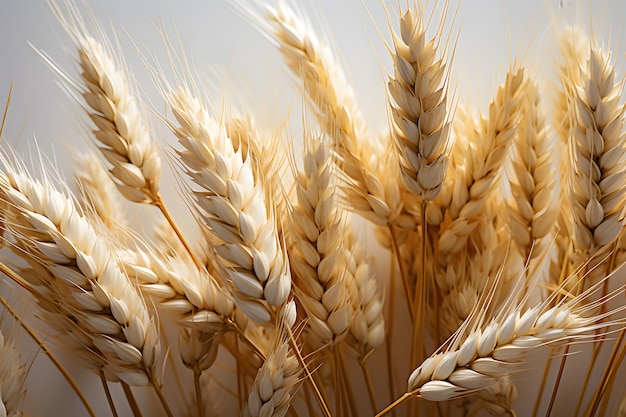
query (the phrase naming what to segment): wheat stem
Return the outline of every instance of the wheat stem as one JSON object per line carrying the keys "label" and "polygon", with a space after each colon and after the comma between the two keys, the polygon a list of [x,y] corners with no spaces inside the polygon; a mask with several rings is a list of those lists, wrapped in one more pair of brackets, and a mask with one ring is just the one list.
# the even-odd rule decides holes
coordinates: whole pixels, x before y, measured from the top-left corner
{"label": "wheat stem", "polygon": [[372,410],[375,413],[378,408],[375,391],[374,389],[370,372],[366,362],[362,360],[359,360],[359,364],[362,370],[366,385],[370,399]]}
{"label": "wheat stem", "polygon": [[350,407],[351,413],[354,416],[358,416],[358,408],[356,404],[353,387],[349,378],[348,377],[348,371],[346,367],[344,359],[341,351],[338,347],[335,351],[338,364],[340,368],[340,376],[343,381],[345,388],[346,395],[348,399],[348,403]]}
{"label": "wheat stem", "polygon": [[[390,280],[388,318],[389,325],[387,330],[386,339],[386,354],[387,370],[388,384],[390,399],[394,398],[395,392],[395,386],[393,360],[392,355],[393,331],[394,327],[396,288],[395,261],[395,248],[392,251],[392,256],[390,262]],[[391,414],[396,414],[393,410]]]}
{"label": "wheat stem", "polygon": [[408,399],[414,394],[411,393],[405,393],[384,409],[375,415],[375,417],[381,417],[387,414],[391,411],[393,410]]}
{"label": "wheat stem", "polygon": [[[96,417],[96,414],[88,400],[76,382],[56,357],[48,348],[45,343],[22,319],[14,309],[10,306],[5,298],[0,297],[0,302],[5,308],[15,319],[44,352],[65,378],[80,399],[91,417]],[[10,277],[15,282],[23,282],[21,278],[11,270],[3,263],[0,262],[0,272]]]}
{"label": "wheat stem", "polygon": [[415,316],[415,307],[414,307],[409,284],[408,279],[409,276],[403,264],[402,256],[396,238],[394,231],[394,227],[390,225],[389,228],[391,235],[391,241],[394,254],[399,267],[400,273],[404,288],[404,291],[408,308],[409,308],[412,318],[416,317]]}
{"label": "wheat stem", "polygon": [[143,417],[142,413],[130,386],[121,380],[122,388],[132,412],[134,417]]}
{"label": "wheat stem", "polygon": [[11,83],[4,110],[1,124],[0,125],[0,143],[2,139],[2,133],[3,133],[6,120],[11,99],[12,93],[14,87],[14,83]]}
{"label": "wheat stem", "polygon": [[157,380],[154,370],[152,370],[150,374],[150,378],[152,383],[153,388],[158,397],[165,412],[168,417],[175,417],[163,393],[162,389]]}
{"label": "wheat stem", "polygon": [[[602,344],[597,342],[593,347],[592,357],[586,374],[581,394],[577,403],[576,410],[574,415],[578,415],[580,410],[587,387],[591,377],[592,372],[599,355]],[[608,264],[606,272],[608,275],[614,269],[618,248],[618,244],[623,232],[623,229],[613,245],[613,249]],[[608,294],[609,288],[609,280],[605,280],[602,291],[602,297],[604,297]],[[596,340],[600,340],[603,329],[598,329],[596,332]],[[603,304],[600,310],[600,314],[605,314],[607,306]]]}
{"label": "wheat stem", "polygon": [[626,330],[623,329],[619,334],[606,366],[603,372],[602,376],[600,380],[601,382],[594,394],[590,403],[591,409],[588,416],[592,417],[596,415],[595,414],[600,404],[601,399],[606,389],[607,384],[610,377],[614,369],[615,361],[618,356],[618,350],[626,334]]}
{"label": "wheat stem", "polygon": [[196,400],[198,408],[198,413],[199,417],[205,416],[205,410],[201,387],[200,383],[200,379],[202,372],[198,369],[194,369],[194,387],[196,396]]}
{"label": "wheat stem", "polygon": [[[552,354],[547,358],[547,362],[543,372],[541,381],[535,402],[532,415],[533,417],[537,416],[539,408],[543,394],[547,381],[551,367],[551,365],[553,358]],[[557,348],[553,348],[550,350],[554,350]]]}
{"label": "wheat stem", "polygon": [[113,417],[118,417],[118,414],[107,382],[104,372],[101,369],[98,373],[100,377],[103,388],[104,391]]}
{"label": "wheat stem", "polygon": [[610,399],[610,395],[604,395],[607,393],[611,393],[613,389],[616,380],[615,377],[619,368],[623,363],[624,358],[626,355],[626,344],[624,344],[621,349],[617,356],[617,358],[611,366],[612,368],[608,378],[608,382],[604,380],[604,384],[603,393],[600,395],[603,397],[602,404],[600,411],[601,416],[607,415],[606,411],[608,407]]}
{"label": "wheat stem", "polygon": [[417,277],[417,281],[415,285],[414,299],[413,304],[415,310],[413,310],[414,315],[412,337],[411,363],[411,367],[415,367],[421,361],[424,350],[424,325],[427,300],[426,263],[427,241],[427,227],[426,218],[427,200],[423,199],[421,205],[421,210],[420,214],[421,218],[421,253],[420,258],[421,262],[420,269],[420,276]]}
{"label": "wheat stem", "polygon": [[545,416],[550,417],[558,391],[562,377],[565,366],[566,360],[568,356],[570,345],[566,345],[563,352],[562,357],[557,376],[555,381],[550,400]]}
{"label": "wheat stem", "polygon": [[177,225],[166,206],[166,205],[160,193],[156,191],[154,205],[159,209],[171,227],[191,258],[195,266],[200,270],[204,269],[201,264],[198,260],[191,247],[185,238],[182,232]]}
{"label": "wheat stem", "polygon": [[[244,405],[247,394],[245,384],[244,376],[241,370],[242,365],[241,361],[237,360],[240,356],[240,351],[239,342],[238,338],[235,338],[235,350],[234,354],[236,361],[237,387],[237,400],[240,411]],[[262,360],[265,361],[265,359]]]}

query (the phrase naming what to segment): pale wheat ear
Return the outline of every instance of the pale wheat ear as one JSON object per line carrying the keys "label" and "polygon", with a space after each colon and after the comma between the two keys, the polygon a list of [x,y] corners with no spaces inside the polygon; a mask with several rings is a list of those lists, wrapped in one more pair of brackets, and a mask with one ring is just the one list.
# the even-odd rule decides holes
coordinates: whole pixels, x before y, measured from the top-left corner
{"label": "pale wheat ear", "polygon": [[[161,361],[157,327],[146,307],[144,301],[117,266],[106,237],[96,235],[94,227],[83,217],[71,198],[55,189],[49,177],[45,175],[42,181],[33,180],[18,161],[9,162],[3,154],[2,159],[4,172],[0,181],[2,199],[12,206],[13,214],[6,225],[24,250],[23,254],[43,267],[40,279],[48,280],[47,286],[50,291],[45,292],[41,308],[42,315],[58,319],[59,328],[69,349],[79,346],[86,348],[85,354],[93,366],[104,371],[108,378],[121,379],[128,383],[142,385],[152,384],[159,391],[158,382],[155,378],[155,370]],[[70,335],[78,339],[72,341]]]}
{"label": "pale wheat ear", "polygon": [[[122,194],[131,201],[152,203],[158,201],[158,186],[161,168],[158,152],[151,140],[149,130],[145,123],[141,110],[129,77],[129,72],[122,59],[113,53],[113,48],[107,41],[104,32],[97,24],[93,14],[86,23],[77,7],[73,3],[66,1],[63,8],[52,1],[50,5],[52,11],[78,50],[78,63],[82,71],[81,78],[68,83],[68,89],[74,89],[76,94],[81,96],[86,104],[85,108],[95,127],[94,133],[96,142],[108,162],[113,166],[110,170],[111,175]],[[64,81],[72,78],[53,64],[53,69],[59,73]],[[96,33],[95,37],[89,34],[88,26],[94,26]]]}

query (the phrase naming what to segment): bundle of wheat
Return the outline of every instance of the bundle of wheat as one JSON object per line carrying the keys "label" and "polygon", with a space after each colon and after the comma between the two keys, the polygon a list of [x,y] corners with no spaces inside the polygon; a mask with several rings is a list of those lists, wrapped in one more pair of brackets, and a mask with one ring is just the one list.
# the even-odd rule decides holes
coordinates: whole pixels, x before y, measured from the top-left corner
{"label": "bundle of wheat", "polygon": [[[625,415],[623,360],[626,355],[626,284],[619,269],[626,256],[623,232],[626,210],[626,113],[623,75],[599,37],[576,28],[556,29],[562,57],[557,69],[560,81],[547,93],[523,61],[512,62],[484,115],[458,100],[453,72],[456,36],[449,1],[433,7],[416,2],[393,11],[385,4],[392,40],[386,44],[392,66],[385,77],[388,130],[375,134],[326,37],[318,35],[303,13],[281,1],[273,7],[237,0],[235,6],[278,48],[302,101],[302,133],[290,136],[285,114],[276,116],[280,127],[265,126],[250,110],[206,94],[184,55],[164,36],[172,76],[146,54],[142,56],[165,108],[145,105],[128,67],[93,16],[87,20],[70,0],[49,5],[74,47],[75,69],[63,68],[42,51],[38,52],[82,109],[94,152],[77,155],[73,184],[38,154],[32,170],[7,146],[0,156],[1,281],[17,287],[19,307],[0,297],[4,308],[45,353],[71,385],[89,415],[240,415],[244,416],[479,415]],[[13,341],[0,333],[0,417],[19,415],[39,394],[22,390],[28,372]],[[70,354],[100,378],[108,409],[96,409],[57,356]],[[164,160],[172,170],[188,212],[173,214],[162,183]],[[555,398],[563,393],[563,372],[575,367],[583,374],[574,385],[576,404],[560,410]],[[125,217],[125,208],[132,205],[159,218],[138,226]],[[515,402],[519,386],[539,385],[536,396]],[[585,361],[568,359],[573,349],[593,345]],[[197,234],[186,232],[179,219],[186,214],[196,224]],[[164,128],[164,135],[148,121],[150,112]],[[362,229],[371,229],[378,240],[364,240]],[[382,259],[391,259],[388,271],[375,265]],[[524,373],[531,368],[544,370],[543,377]],[[165,145],[169,132],[176,139]],[[113,391],[120,384],[123,397]]]}

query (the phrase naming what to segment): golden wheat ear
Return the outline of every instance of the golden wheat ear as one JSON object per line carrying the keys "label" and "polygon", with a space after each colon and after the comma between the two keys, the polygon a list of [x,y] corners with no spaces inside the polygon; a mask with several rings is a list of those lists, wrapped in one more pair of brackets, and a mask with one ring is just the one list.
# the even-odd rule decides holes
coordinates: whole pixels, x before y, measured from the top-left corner
{"label": "golden wheat ear", "polygon": [[422,11],[409,9],[401,15],[399,34],[393,33],[393,44],[395,49],[392,54],[394,62],[394,74],[388,78],[389,104],[392,117],[392,138],[400,159],[404,184],[411,193],[425,200],[433,200],[441,189],[447,168],[451,137],[451,110],[448,103],[448,82],[447,57],[438,57],[438,50],[441,46],[438,36],[429,40],[426,33],[427,28]]}
{"label": "golden wheat ear", "polygon": [[569,197],[575,225],[571,238],[576,251],[591,254],[613,243],[617,238],[624,225],[624,206],[626,202],[626,175],[623,171],[623,166],[626,159],[623,152],[626,142],[624,130],[626,108],[622,99],[624,80],[618,77],[610,53],[591,43],[588,60],[579,67],[579,83],[572,81],[573,90],[569,110],[571,129],[568,149],[570,157]]}

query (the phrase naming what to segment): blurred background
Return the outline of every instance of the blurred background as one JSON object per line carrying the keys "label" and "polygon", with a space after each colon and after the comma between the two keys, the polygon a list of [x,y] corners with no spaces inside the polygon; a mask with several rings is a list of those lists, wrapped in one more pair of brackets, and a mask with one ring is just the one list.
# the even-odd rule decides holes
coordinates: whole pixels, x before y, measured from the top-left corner
{"label": "blurred background", "polygon": [[[165,32],[193,63],[198,78],[206,87],[212,101],[218,104],[224,98],[240,103],[268,125],[275,125],[298,102],[297,85],[286,69],[277,50],[230,1],[205,0],[168,1],[164,0],[92,0],[85,3],[109,35],[114,32],[147,106],[162,115],[164,106],[143,61],[167,63],[161,32]],[[554,46],[554,27],[566,23],[590,27],[598,40],[612,50],[621,74],[626,47],[621,31],[626,12],[626,2],[618,0],[528,0],[524,1],[482,0],[452,1],[449,6],[449,22],[456,15],[451,34],[457,39],[452,70],[452,83],[459,102],[484,111],[510,63],[523,60],[529,72],[546,85],[555,81],[554,70],[557,57]],[[0,9],[0,98],[2,105],[13,83],[13,94],[2,141],[27,159],[36,145],[63,172],[70,176],[72,150],[86,148],[85,121],[76,102],[59,87],[56,76],[34,50],[40,50],[73,76],[78,75],[71,43],[43,0],[1,0]],[[386,76],[391,70],[391,61],[385,46],[391,39],[383,0],[310,0],[298,2],[320,34],[325,33],[348,74],[362,109],[371,126],[380,130],[388,128],[385,96]],[[83,408],[56,370],[24,334],[24,338],[26,357],[33,358],[32,369],[27,381],[26,411],[33,416],[64,415],[83,416]],[[105,407],[99,380],[83,372],[79,377],[97,408]],[[153,120],[152,125],[161,141],[173,144],[161,121]],[[396,1],[388,1],[387,12],[394,27],[397,21]],[[15,300],[16,290],[0,283],[0,292]],[[444,6],[442,1],[434,7],[436,15],[442,13]],[[295,121],[300,119],[299,111],[293,111]],[[168,196],[175,201],[175,190]],[[6,316],[4,326],[12,320]],[[295,138],[299,128],[293,127]]]}

